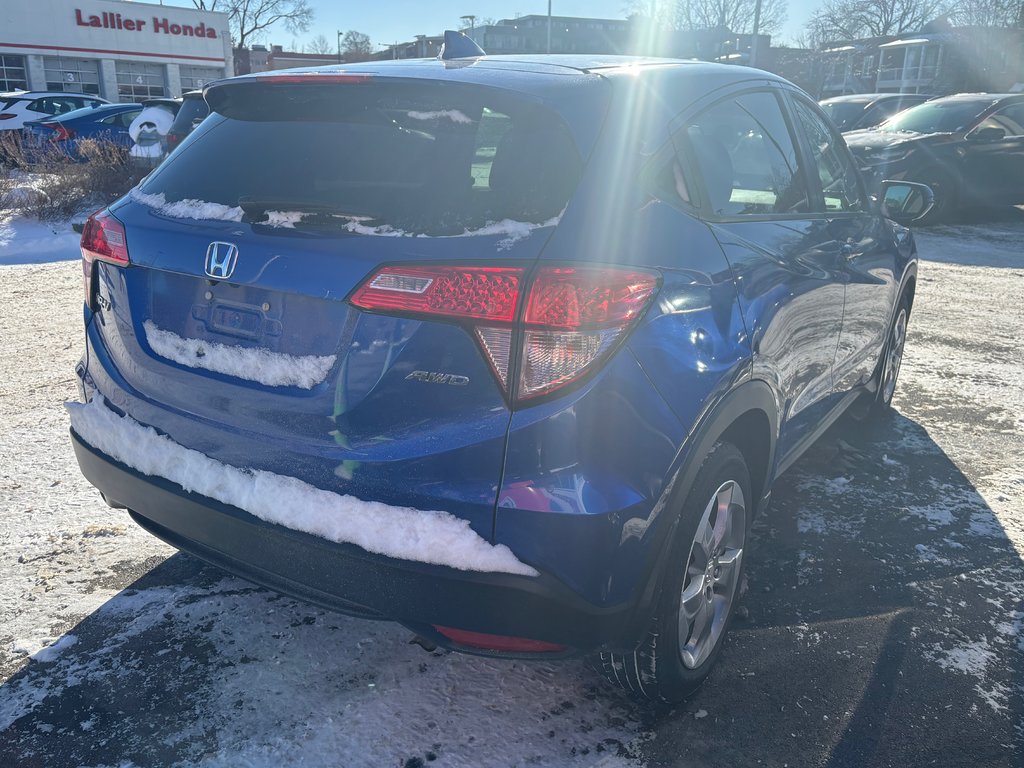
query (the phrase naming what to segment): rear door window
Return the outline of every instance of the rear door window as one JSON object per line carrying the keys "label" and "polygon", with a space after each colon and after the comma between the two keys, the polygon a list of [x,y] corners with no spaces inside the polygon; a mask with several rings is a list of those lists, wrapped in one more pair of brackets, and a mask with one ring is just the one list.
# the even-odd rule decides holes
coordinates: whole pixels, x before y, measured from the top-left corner
{"label": "rear door window", "polygon": [[185,136],[204,118],[208,115],[210,109],[203,98],[185,98],[169,131]]}
{"label": "rear door window", "polygon": [[303,219],[306,227],[357,220],[363,225],[412,234],[458,234],[506,219],[540,224],[561,213],[577,183],[582,165],[574,141],[556,113],[536,103],[504,92],[471,86],[421,83],[328,86],[266,87],[226,96],[220,114],[211,115],[193,132],[180,151],[151,176],[141,190],[148,194],[164,194],[168,202],[194,198],[231,206],[242,205],[250,219],[260,221],[260,210],[320,211]]}
{"label": "rear door window", "polygon": [[799,168],[799,156],[776,96],[767,92],[755,92],[729,98],[709,108],[690,121],[678,135],[677,141],[692,159],[691,165],[699,171],[708,208],[713,215],[723,217],[775,214],[795,214],[807,212],[809,206],[804,175]]}

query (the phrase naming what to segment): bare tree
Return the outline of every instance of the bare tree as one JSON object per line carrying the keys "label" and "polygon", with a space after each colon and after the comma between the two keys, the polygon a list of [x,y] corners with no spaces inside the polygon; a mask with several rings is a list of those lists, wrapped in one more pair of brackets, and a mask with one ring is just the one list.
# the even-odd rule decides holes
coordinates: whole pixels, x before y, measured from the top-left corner
{"label": "bare tree", "polygon": [[268,29],[276,24],[281,23],[290,33],[297,34],[307,31],[314,16],[314,11],[307,0],[192,0],[195,7],[204,10],[228,12],[234,46],[242,48],[263,37]]}
{"label": "bare tree", "polygon": [[952,4],[951,0],[827,0],[822,9],[815,14],[807,24],[809,36],[821,40],[851,40],[866,37],[878,37],[918,31],[927,23],[948,13]]}
{"label": "bare tree", "polygon": [[959,0],[950,9],[950,20],[956,26],[1011,27],[1024,25],[1024,5],[1018,0]]}
{"label": "bare tree", "polygon": [[342,38],[342,53],[345,61],[364,61],[370,58],[373,51],[373,47],[369,36],[355,30],[350,30],[345,32]]}
{"label": "bare tree", "polygon": [[[748,34],[753,32],[756,0],[676,0],[673,17],[675,28],[685,30],[724,28],[739,34]],[[786,19],[787,0],[762,0],[758,32],[765,34],[772,34],[779,31]]]}
{"label": "bare tree", "polygon": [[324,34],[319,34],[307,43],[305,47],[305,52],[312,54],[328,55],[336,52],[336,44],[329,40]]}

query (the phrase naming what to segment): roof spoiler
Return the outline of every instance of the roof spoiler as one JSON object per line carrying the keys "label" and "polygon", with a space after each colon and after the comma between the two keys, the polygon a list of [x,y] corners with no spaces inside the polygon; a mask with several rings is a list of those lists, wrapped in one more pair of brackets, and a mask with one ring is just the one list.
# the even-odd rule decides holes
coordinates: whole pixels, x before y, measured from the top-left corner
{"label": "roof spoiler", "polygon": [[474,41],[466,35],[460,32],[447,29],[444,33],[444,41],[438,55],[438,59],[445,60],[480,57],[486,55],[485,51]]}

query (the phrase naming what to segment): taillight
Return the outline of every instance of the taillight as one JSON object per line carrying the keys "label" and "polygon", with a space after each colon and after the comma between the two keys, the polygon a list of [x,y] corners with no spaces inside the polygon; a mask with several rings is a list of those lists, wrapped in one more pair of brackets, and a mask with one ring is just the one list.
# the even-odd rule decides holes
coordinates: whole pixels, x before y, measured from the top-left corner
{"label": "taillight", "polygon": [[553,653],[565,651],[566,646],[553,643],[525,638],[487,634],[437,625],[433,625],[435,630],[454,643],[466,647],[508,653]]}
{"label": "taillight", "polygon": [[96,261],[103,261],[119,266],[126,266],[130,263],[124,226],[105,208],[93,214],[88,218],[82,232],[81,243],[82,262],[86,302],[91,304],[91,292],[93,265]]}
{"label": "taillight", "polygon": [[604,359],[649,304],[659,283],[656,273],[613,267],[540,266],[527,287],[525,267],[445,266],[394,266],[381,268],[357,289],[350,301],[361,309],[385,313],[448,319],[470,327],[505,394],[512,400],[520,402],[545,395],[582,378],[595,364]]}
{"label": "taillight", "polygon": [[67,127],[59,123],[44,123],[40,126],[55,132],[50,136],[48,137],[50,141],[59,141],[71,139],[76,135],[74,130]]}
{"label": "taillight", "polygon": [[169,151],[175,148],[181,140],[181,137],[176,133],[172,132],[168,132],[165,138],[167,146]]}

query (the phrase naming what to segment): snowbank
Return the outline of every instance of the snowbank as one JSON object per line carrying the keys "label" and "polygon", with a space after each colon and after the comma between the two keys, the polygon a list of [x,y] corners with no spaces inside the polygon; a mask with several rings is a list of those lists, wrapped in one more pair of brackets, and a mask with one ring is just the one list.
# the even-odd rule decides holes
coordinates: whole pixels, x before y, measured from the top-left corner
{"label": "snowbank", "polygon": [[80,235],[74,232],[67,223],[52,224],[21,216],[11,216],[5,219],[0,215],[0,265],[21,264],[34,264],[77,259],[81,258],[80,243]]}
{"label": "snowbank", "polygon": [[160,356],[185,366],[212,371],[260,383],[269,386],[293,386],[309,390],[324,380],[336,361],[336,355],[324,356],[295,356],[263,349],[247,348],[182,337],[172,332],[161,329],[148,319],[143,323],[147,342],[154,352]]}
{"label": "snowbank", "polygon": [[166,478],[190,491],[245,510],[260,519],[337,542],[354,544],[368,551],[394,558],[445,566],[465,571],[500,572],[531,576],[539,575],[533,568],[520,562],[505,545],[491,545],[470,528],[468,522],[445,512],[419,510],[371,502],[319,489],[298,479],[260,470],[241,469],[218,462],[203,454],[184,447],[129,418],[116,415],[97,394],[89,404],[65,403],[75,432],[89,444],[117,460],[145,474]]}

